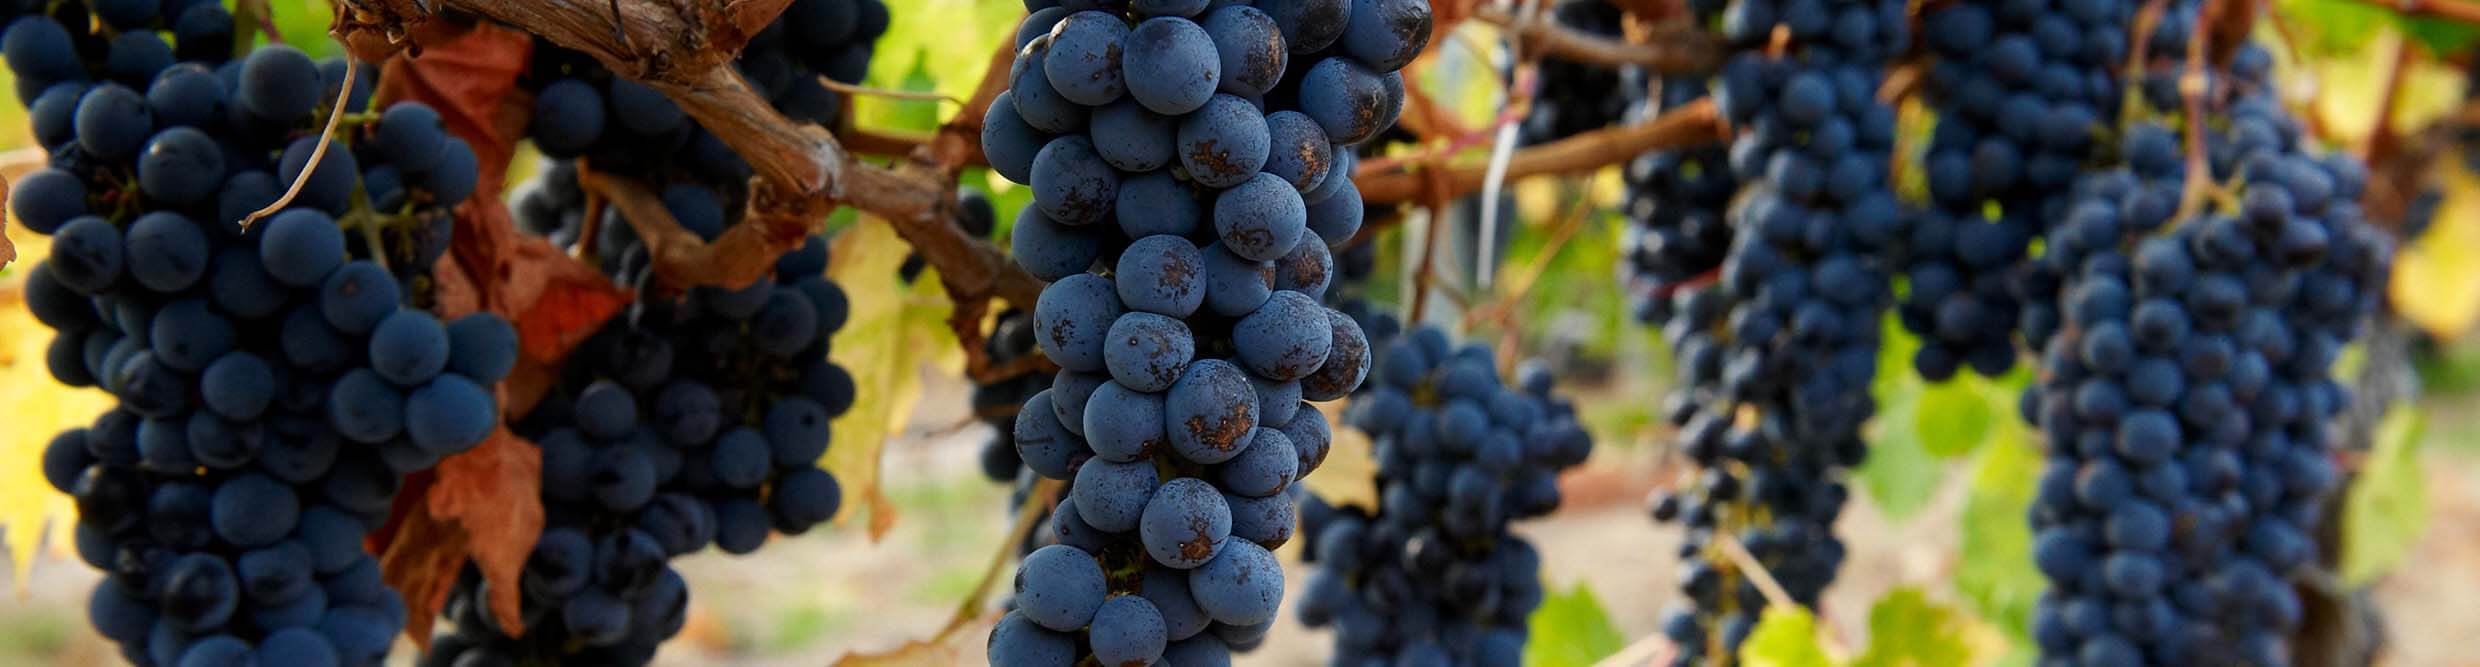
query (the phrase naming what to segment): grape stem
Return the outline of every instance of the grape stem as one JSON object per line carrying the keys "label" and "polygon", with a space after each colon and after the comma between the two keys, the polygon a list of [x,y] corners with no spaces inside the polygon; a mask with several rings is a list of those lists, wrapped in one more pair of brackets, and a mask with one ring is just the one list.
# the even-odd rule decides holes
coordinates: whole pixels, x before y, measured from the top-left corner
{"label": "grape stem", "polygon": [[[1542,174],[1587,172],[1629,160],[1645,152],[1719,141],[1728,135],[1709,98],[1678,107],[1647,121],[1592,130],[1550,143],[1538,144],[1515,151],[1508,163],[1506,177],[1514,180]],[[1427,194],[1422,192],[1424,173],[1433,172],[1441,176],[1439,187],[1442,196],[1451,198],[1479,191],[1485,178],[1487,164],[1465,164],[1433,169],[1411,169],[1398,164],[1374,162],[1360,166],[1354,176],[1364,201],[1372,203],[1406,202]]]}
{"label": "grape stem", "polygon": [[280,211],[291,203],[322,162],[340,121],[343,117],[354,85],[358,70],[351,56],[346,55],[344,72],[333,107],[328,115],[318,142],[295,178],[283,195],[265,207],[251,213],[237,223],[245,234],[256,221]]}
{"label": "grape stem", "polygon": [[967,596],[947,625],[939,631],[938,637],[944,638],[984,617],[984,601],[1000,580],[1003,573],[1012,573],[1008,565],[1019,545],[1023,544],[1039,522],[1050,517],[1064,485],[1063,480],[1044,478],[1035,483],[1015,513],[1016,520],[998,546],[983,576]]}
{"label": "grape stem", "polygon": [[1546,55],[1576,63],[1608,66],[1641,65],[1663,74],[1683,74],[1709,72],[1719,65],[1724,51],[1722,42],[1706,31],[1689,25],[1678,25],[1666,28],[1650,36],[1646,43],[1634,43],[1591,34],[1562,25],[1552,17],[1524,18],[1495,5],[1484,4],[1474,8],[1473,19],[1508,30]]}
{"label": "grape stem", "polygon": [[838,81],[820,74],[816,79],[824,88],[852,95],[859,95],[899,100],[920,101],[945,101],[961,106],[965,105],[965,100],[933,91],[906,91],[863,86]]}

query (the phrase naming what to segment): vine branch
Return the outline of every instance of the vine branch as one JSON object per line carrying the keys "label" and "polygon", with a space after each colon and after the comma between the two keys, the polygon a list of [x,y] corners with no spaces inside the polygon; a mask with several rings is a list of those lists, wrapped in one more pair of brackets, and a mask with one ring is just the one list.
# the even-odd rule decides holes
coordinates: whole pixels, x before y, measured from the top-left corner
{"label": "vine branch", "polygon": [[1589,33],[1562,25],[1553,18],[1525,18],[1495,5],[1484,4],[1475,8],[1472,16],[1476,20],[1509,30],[1526,43],[1540,49],[1542,53],[1568,61],[1609,66],[1628,65],[1644,66],[1665,74],[1709,72],[1718,65],[1723,54],[1722,42],[1709,33],[1693,26],[1673,26],[1656,33],[1647,43],[1633,43]]}
{"label": "vine branch", "polygon": [[[1557,141],[1518,149],[1507,165],[1506,178],[1517,179],[1544,174],[1588,171],[1629,160],[1647,151],[1674,148],[1719,140],[1726,136],[1726,129],[1709,99],[1672,109],[1649,121],[1585,132]],[[1424,195],[1423,170],[1393,168],[1386,165],[1370,165],[1356,171],[1355,181],[1365,202],[1386,203],[1409,201]],[[1485,180],[1487,164],[1466,164],[1440,169],[1440,187],[1449,198],[1478,191]]]}
{"label": "vine branch", "polygon": [[[658,274],[672,284],[746,284],[818,228],[832,204],[846,204],[884,219],[941,273],[946,288],[958,300],[1000,298],[1031,305],[1044,285],[984,240],[969,238],[952,223],[954,175],[979,142],[947,150],[920,151],[891,167],[869,163],[846,151],[828,130],[781,116],[728,64],[746,40],[771,22],[789,0],[619,0],[617,29],[607,0],[338,0],[349,5],[332,30],[349,43],[366,48],[376,35],[392,49],[449,33],[443,27],[464,15],[488,18],[592,56],[616,74],[643,82],[667,96],[751,164],[758,176],[746,221],[707,244],[681,230],[656,208],[632,213],[630,188],[605,180],[603,191],[641,233],[668,239],[654,250]],[[967,112],[977,141],[980,110],[968,104]],[[984,90],[1005,85],[1003,81],[983,81]]]}

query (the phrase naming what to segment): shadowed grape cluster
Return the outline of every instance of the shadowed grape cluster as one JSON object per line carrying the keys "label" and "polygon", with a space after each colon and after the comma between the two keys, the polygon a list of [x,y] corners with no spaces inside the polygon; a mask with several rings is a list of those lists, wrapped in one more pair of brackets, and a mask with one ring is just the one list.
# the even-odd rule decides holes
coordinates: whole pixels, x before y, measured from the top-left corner
{"label": "shadowed grape cluster", "polygon": [[[117,402],[89,426],[56,435],[42,458],[46,480],[77,502],[76,551],[105,574],[87,608],[95,627],[137,665],[376,665],[383,659],[408,613],[404,599],[386,586],[362,539],[388,516],[403,476],[480,444],[496,429],[500,414],[492,388],[515,364],[516,334],[506,321],[484,313],[446,322],[413,305],[428,297],[414,286],[448,244],[447,210],[476,188],[473,152],[422,105],[402,102],[343,126],[315,167],[307,159],[343,82],[343,61],[322,65],[289,46],[266,46],[232,60],[231,17],[216,3],[99,2],[62,4],[51,14],[15,15],[0,42],[49,165],[18,180],[8,204],[27,229],[52,237],[50,256],[29,268],[24,294],[30,311],[55,334],[44,361],[63,385],[102,388]],[[239,221],[272,202],[305,169],[309,176],[288,206],[244,231]],[[344,111],[365,114],[373,72],[360,73]]]}
{"label": "shadowed grape cluster", "polygon": [[[1582,463],[1591,452],[1591,437],[1576,421],[1572,405],[1550,395],[1551,375],[1545,367],[1526,367],[1513,387],[1501,381],[1491,349],[1475,343],[1456,348],[1442,330],[1424,325],[1404,336],[1379,339],[1373,380],[1357,393],[1346,423],[1372,435],[1377,463],[1378,507],[1304,508],[1304,530],[1313,535],[1308,556],[1315,566],[1299,617],[1313,627],[1333,626],[1337,664],[1520,665],[1531,614],[1544,600],[1538,552],[1507,529],[1514,520],[1548,515],[1559,504],[1558,472]],[[1394,330],[1391,318],[1379,316],[1372,329]]]}

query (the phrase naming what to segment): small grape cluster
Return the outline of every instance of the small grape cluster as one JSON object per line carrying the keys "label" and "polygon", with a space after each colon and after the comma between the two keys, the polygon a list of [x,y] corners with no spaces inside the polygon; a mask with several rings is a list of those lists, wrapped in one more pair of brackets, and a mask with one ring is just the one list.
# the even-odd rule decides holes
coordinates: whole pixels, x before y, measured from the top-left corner
{"label": "small grape cluster", "polygon": [[[2201,138],[2153,121],[2132,122],[2119,142],[2125,166],[2087,174],[2073,191],[2073,203],[2048,231],[2052,242],[2039,262],[2064,276],[2054,284],[2063,319],[2041,354],[2042,379],[2023,399],[2024,416],[2040,426],[2050,454],[2031,509],[2035,564],[2052,584],[2036,609],[2032,632],[2045,659],[2095,664],[2289,665],[2288,636],[2302,622],[2302,602],[2288,582],[2295,569],[2315,566],[2317,523],[2335,480],[2329,426],[2351,404],[2349,389],[2331,375],[2340,350],[2363,331],[2381,301],[2392,247],[2363,217],[2356,202],[2368,175],[2349,155],[2314,156],[2300,140],[2302,128],[2277,102],[2269,53],[2251,44],[2239,47],[2204,95],[2211,122]],[[2208,196],[2197,213],[2179,214],[2187,170],[2181,139],[2201,141],[2212,180],[2237,184],[2227,199]],[[2176,109],[2177,87],[2147,83],[2154,108]],[[2174,70],[2148,74],[2155,82],[2179,76]]]}
{"label": "small grape cluster", "polygon": [[[1626,186],[1623,212],[1632,224],[1627,228],[1624,242],[1628,289],[1634,300],[1634,314],[1640,322],[1657,326],[1669,322],[1675,302],[1672,297],[1685,287],[1713,277],[1732,246],[1736,234],[1726,215],[1730,202],[1739,189],[1739,179],[1729,166],[1728,143],[1715,142],[1678,149],[1646,153],[1630,161],[1622,174]],[[1659,105],[1640,104],[1630,113],[1642,117],[1667,111],[1710,96],[1705,81],[1673,76],[1661,81]]]}
{"label": "small grape cluster", "polygon": [[1401,70],[1430,38],[1430,8],[1424,0],[1290,0],[1249,6],[1175,0],[1104,8],[1089,2],[1032,2],[1010,83],[985,116],[982,147],[997,173],[1032,187],[1034,204],[1019,215],[1011,242],[1017,262],[1050,284],[1035,305],[1035,339],[1061,369],[1051,388],[1028,399],[1013,428],[1021,460],[1042,477],[1075,481],[1052,521],[1059,543],[1035,550],[1021,563],[1012,610],[993,632],[987,657],[996,665],[1066,665],[1087,657],[1107,664],[1210,659],[1260,644],[1283,597],[1282,572],[1269,549],[1290,540],[1297,508],[1285,489],[1321,464],[1330,441],[1325,416],[1302,402],[1338,399],[1357,387],[1370,366],[1366,341],[1354,320],[1319,304],[1334,274],[1331,248],[1356,232],[1364,209],[1350,175],[1350,148],[1391,126],[1402,105]]}
{"label": "small grape cluster", "polygon": [[[1629,93],[1646,89],[1645,70],[1635,66],[1610,67],[1605,65],[1571,62],[1548,55],[1539,61],[1538,80],[1529,111],[1519,127],[1519,141],[1527,145],[1551,142],[1610,125],[1628,115],[1634,96]],[[1607,0],[1567,0],[1550,9],[1556,24],[1576,32],[1620,40],[1626,16],[1619,6]]]}
{"label": "small grape cluster", "polygon": [[2049,295],[2018,293],[2011,275],[2047,225],[2065,211],[2074,181],[2106,143],[2093,138],[2119,108],[2120,84],[2114,72],[2126,62],[2135,3],[2125,0],[2075,0],[2049,5],[1976,1],[1947,4],[1924,17],[1926,42],[1939,58],[1924,80],[1923,92],[1940,116],[1923,162],[1930,205],[1914,228],[1903,273],[1909,284],[1898,309],[1899,321],[1923,340],[1912,365],[1925,379],[1944,380],[1964,367],[1994,377],[2011,369],[2018,354],[2014,335],[2020,328],[2029,339],[2045,339],[2059,327]]}
{"label": "small grape cluster", "polygon": [[[26,302],[38,320],[56,331],[45,361],[62,384],[103,388],[118,400],[89,427],[56,435],[43,456],[47,482],[76,499],[78,555],[108,575],[89,601],[90,620],[134,664],[374,665],[382,660],[408,611],[362,546],[363,536],[387,517],[403,476],[481,443],[500,423],[494,386],[515,364],[516,334],[506,321],[484,313],[446,322],[407,303],[411,290],[383,265],[445,250],[446,241],[394,233],[439,218],[476,187],[471,150],[422,105],[405,102],[346,126],[314,167],[307,158],[323,121],[320,93],[341,94],[341,60],[331,76],[298,49],[269,45],[231,62],[230,17],[208,3],[102,3],[94,11],[120,34],[103,45],[83,9],[17,17],[0,40],[51,164],[17,182],[10,209],[30,230],[51,236],[52,251],[26,278]],[[302,191],[272,217],[245,230],[239,223],[306,170]],[[367,88],[355,87],[347,108],[367,107]],[[158,29],[170,26],[181,48],[165,47]]]}
{"label": "small grape cluster", "polygon": [[[1738,541],[1799,605],[1814,605],[1846,553],[1830,528],[1848,494],[1839,470],[1857,464],[1867,453],[1859,428],[1876,410],[1870,393],[1880,341],[1879,321],[1892,300],[1890,258],[1903,247],[1912,214],[1893,197],[1888,173],[1895,114],[1875,97],[1888,63],[1909,43],[1904,3],[1878,0],[1842,0],[1815,5],[1739,0],[1719,10],[1724,37],[1743,50],[1725,63],[1712,89],[1716,108],[1739,133],[1725,162],[1739,185],[1724,219],[1735,230],[1712,283],[1677,288],[1664,330],[1678,363],[1681,385],[1664,410],[1679,430],[1679,448],[1701,470],[1688,488],[1656,499],[1652,513],[1657,521],[1679,521],[1688,528],[1679,583],[1689,602],[1667,615],[1664,631],[1680,650],[1674,665],[1728,662],[1767,602],[1754,582],[1723,556],[1723,540]],[[1779,56],[1761,50],[1780,31],[1791,38]]]}
{"label": "small grape cluster", "polygon": [[1475,343],[1456,348],[1442,330],[1425,326],[1380,342],[1374,381],[1359,392],[1345,420],[1374,437],[1379,506],[1310,513],[1304,529],[1315,534],[1309,590],[1298,614],[1307,625],[1335,627],[1336,661],[1341,664],[1520,665],[1530,614],[1543,602],[1539,554],[1507,529],[1513,520],[1548,515],[1560,501],[1557,472],[1583,463],[1592,449],[1591,437],[1576,421],[1572,405],[1550,395],[1552,377],[1545,367],[1527,366],[1515,387],[1502,383],[1490,348]]}
{"label": "small grape cluster", "polygon": [[[648,292],[577,349],[561,380],[520,425],[542,450],[546,525],[522,579],[524,636],[510,638],[487,609],[491,583],[470,575],[454,589],[446,612],[457,628],[437,638],[427,663],[644,665],[683,626],[688,590],[667,561],[714,545],[731,554],[751,554],[774,532],[798,535],[833,517],[841,506],[842,489],[818,464],[830,445],[832,420],[850,409],[857,391],[852,376],[827,358],[833,335],[850,316],[843,290],[825,278],[825,243],[814,237],[808,245],[779,259],[772,274],[738,290],[704,285],[677,296]],[[582,202],[573,167],[554,167],[521,200],[570,225],[551,230],[555,239],[574,240]],[[631,236],[609,236],[599,250],[615,280],[651,284],[646,249]]]}

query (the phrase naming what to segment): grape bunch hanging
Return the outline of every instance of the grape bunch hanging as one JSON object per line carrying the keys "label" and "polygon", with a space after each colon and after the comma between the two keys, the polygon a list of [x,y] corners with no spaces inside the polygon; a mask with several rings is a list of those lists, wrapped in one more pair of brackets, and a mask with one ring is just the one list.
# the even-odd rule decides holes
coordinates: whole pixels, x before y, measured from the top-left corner
{"label": "grape bunch hanging", "polygon": [[[406,621],[406,602],[385,584],[361,540],[387,518],[403,476],[478,445],[498,427],[499,407],[491,389],[516,363],[516,334],[506,321],[484,313],[444,322],[424,310],[427,266],[449,247],[447,209],[475,192],[477,167],[471,147],[446,133],[435,111],[413,102],[369,110],[370,71],[357,72],[349,91],[344,61],[319,64],[290,46],[263,46],[233,60],[232,19],[216,4],[171,3],[156,13],[130,12],[131,3],[98,3],[92,17],[82,9],[16,17],[0,39],[50,166],[18,181],[9,203],[16,218],[54,244],[25,284],[29,308],[56,333],[46,362],[62,384],[102,388],[118,401],[89,427],[58,434],[43,457],[46,478],[78,501],[76,548],[82,560],[108,574],[90,597],[90,620],[134,664],[378,665]],[[326,140],[323,159],[311,164],[329,113],[359,114]],[[282,197],[283,206],[245,228],[243,222]],[[107,43],[93,22],[117,32]]]}
{"label": "grape bunch hanging", "polygon": [[1404,100],[1400,73],[1430,38],[1429,6],[1421,0],[1315,0],[1248,6],[1189,2],[1139,3],[1129,12],[1032,6],[1008,90],[995,100],[983,125],[983,148],[997,173],[1033,188],[1034,204],[1020,213],[1011,239],[1018,263],[1050,283],[1035,306],[1033,331],[1041,351],[1063,369],[1051,388],[1028,399],[1013,426],[1021,461],[1041,476],[1074,481],[1052,524],[1059,543],[1033,550],[1019,567],[1013,606],[991,634],[988,659],[999,665],[1218,661],[1261,644],[1284,595],[1281,569],[1269,550],[1291,539],[1297,508],[1287,489],[1322,463],[1331,439],[1327,421],[1309,402],[1338,399],[1358,386],[1370,367],[1369,347],[1358,322],[1319,304],[1334,275],[1330,246],[1350,240],[1362,213],[1345,155],[1392,123]]}

